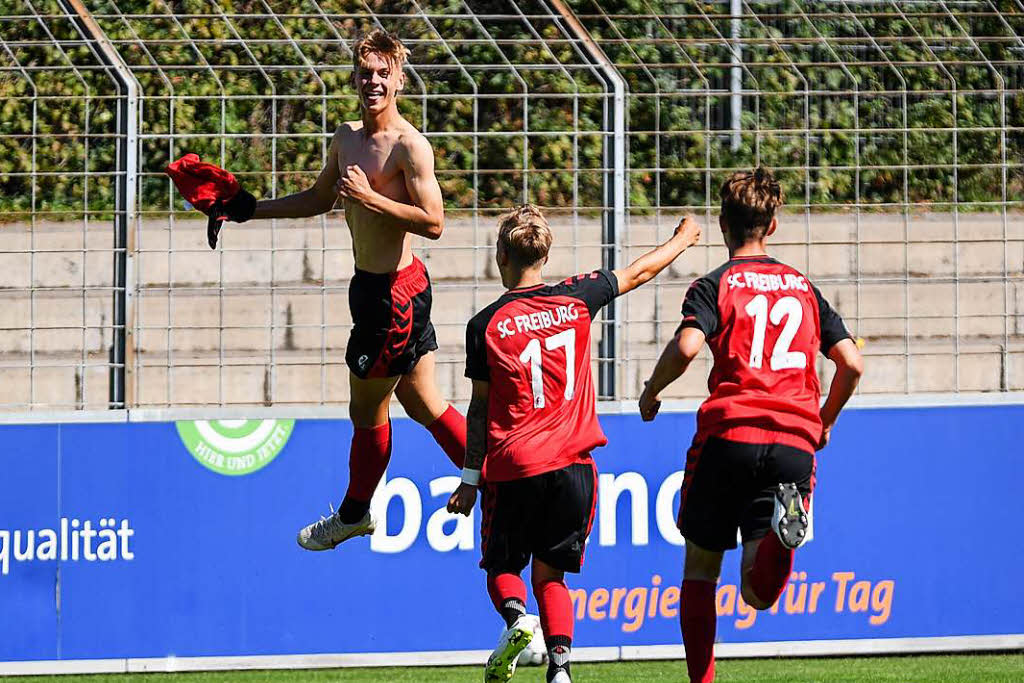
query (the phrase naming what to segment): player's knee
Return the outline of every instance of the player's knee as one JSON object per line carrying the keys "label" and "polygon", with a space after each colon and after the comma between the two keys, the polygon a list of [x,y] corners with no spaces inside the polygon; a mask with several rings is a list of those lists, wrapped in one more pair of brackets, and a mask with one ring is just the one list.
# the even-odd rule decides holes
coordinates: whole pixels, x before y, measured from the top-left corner
{"label": "player's knee", "polygon": [[531,582],[535,591],[545,584],[551,582],[562,582],[564,578],[564,572],[556,569],[536,559],[535,559],[532,565],[531,572]]}
{"label": "player's knee", "polygon": [[684,568],[684,579],[691,580],[717,583],[721,569],[721,564],[720,559],[712,557],[695,557],[691,554],[687,556]]}
{"label": "player's knee", "polygon": [[684,563],[684,580],[690,580],[717,583],[721,571],[722,553],[705,550],[691,543],[688,543]]}
{"label": "player's knee", "polygon": [[720,570],[716,567],[689,565],[684,570],[684,580],[693,581],[699,581],[711,583],[718,583]]}
{"label": "player's knee", "polygon": [[403,401],[403,408],[408,416],[423,427],[429,427],[436,419],[440,415],[436,415],[421,404],[411,402],[407,404]]}
{"label": "player's knee", "polygon": [[359,428],[371,428],[379,425],[384,424],[388,421],[388,413],[386,408],[382,409],[376,405],[367,405],[350,402],[349,409],[349,415],[354,427]]}
{"label": "player's knee", "polygon": [[420,388],[411,384],[400,382],[396,390],[396,396],[409,417],[424,427],[428,427],[447,410],[449,404],[438,396],[431,395],[430,391],[425,392]]}
{"label": "player's knee", "polygon": [[539,575],[532,573],[531,576],[531,582],[535,596],[548,584],[564,584],[564,575],[560,573],[556,575]]}
{"label": "player's knee", "polygon": [[744,581],[741,586],[741,594],[744,601],[751,607],[757,610],[761,611],[769,609],[773,603],[760,598],[754,591],[748,581]]}

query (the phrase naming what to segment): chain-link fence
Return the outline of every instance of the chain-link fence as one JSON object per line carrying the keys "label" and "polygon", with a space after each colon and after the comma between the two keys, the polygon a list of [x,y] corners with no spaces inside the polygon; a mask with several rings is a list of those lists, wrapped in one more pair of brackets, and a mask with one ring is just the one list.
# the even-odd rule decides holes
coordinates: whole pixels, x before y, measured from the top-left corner
{"label": "chain-link fence", "polygon": [[0,244],[0,382],[3,407],[15,410],[34,408],[108,408],[124,367],[114,339],[123,333],[123,323],[113,318],[114,303],[125,290],[118,288],[114,268],[125,253],[113,239],[118,194],[126,188],[125,173],[118,160],[125,143],[122,109],[125,93],[82,29],[56,2],[0,3]]}
{"label": "chain-link fence", "polygon": [[[627,261],[669,235],[682,212],[702,216],[708,237],[657,281],[620,301],[598,329],[595,357],[605,398],[631,399],[678,322],[680,301],[691,279],[725,260],[715,209],[718,185],[731,170],[763,163],[777,170],[789,198],[773,251],[815,280],[865,342],[870,367],[861,391],[875,393],[1024,390],[1024,229],[1018,213],[1022,198],[1024,8],[1017,2],[677,2],[645,0],[434,2],[71,0],[50,3],[0,0],[0,147],[5,316],[0,363],[5,409],[135,406],[330,404],[347,401],[348,280],[352,273],[351,242],[340,211],[315,219],[228,224],[218,251],[205,248],[204,221],[189,213],[162,172],[168,161],[190,151],[230,169],[259,197],[281,196],[311,185],[326,158],[329,137],[342,121],[358,118],[349,45],[358,32],[378,25],[394,31],[413,49],[400,108],[431,140],[446,204],[447,226],[441,241],[415,244],[434,280],[440,382],[446,395],[465,400],[469,387],[462,377],[464,324],[502,291],[493,262],[494,215],[516,202],[544,205],[556,231],[550,278]],[[705,373],[693,372],[673,389],[678,397],[701,397]]]}
{"label": "chain-link fence", "polygon": [[[713,213],[721,180],[732,170],[761,162],[777,170],[789,198],[778,235],[771,241],[773,253],[807,273],[846,317],[850,327],[864,340],[869,369],[860,390],[869,393],[1004,391],[1024,388],[1022,245],[1021,221],[1024,84],[1021,3],[976,2],[805,2],[637,3],[614,15],[598,0],[582,0],[576,5],[587,27],[629,82],[630,222],[622,243],[632,254],[665,235],[681,210],[707,215],[709,245],[699,259],[682,258],[675,279],[627,301],[620,367],[623,396],[636,395],[657,351],[676,324],[679,303],[695,270],[709,270],[726,258]],[[700,396],[706,373],[690,373],[677,389],[684,396]]]}

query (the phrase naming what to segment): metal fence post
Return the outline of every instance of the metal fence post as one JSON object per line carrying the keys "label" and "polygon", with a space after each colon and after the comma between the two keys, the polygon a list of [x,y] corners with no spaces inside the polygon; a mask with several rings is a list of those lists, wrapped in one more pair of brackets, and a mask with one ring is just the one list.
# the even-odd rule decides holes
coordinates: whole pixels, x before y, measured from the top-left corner
{"label": "metal fence post", "polygon": [[731,0],[730,13],[731,17],[730,24],[731,38],[733,42],[733,47],[730,60],[733,65],[730,69],[730,125],[732,130],[731,149],[735,152],[739,150],[742,144],[742,53],[743,47],[742,40],[742,24],[743,4],[742,0]]}
{"label": "metal fence post", "polygon": [[[610,209],[602,216],[602,252],[603,268],[614,269],[620,264],[622,253],[622,235],[626,222],[626,135],[625,131],[626,83],[618,70],[571,10],[562,0],[551,0],[551,4],[562,16],[568,28],[573,32],[597,67],[612,95],[606,103],[604,122],[606,134],[604,139],[605,203]],[[598,378],[598,397],[604,399],[616,399],[617,351],[619,321],[616,302],[612,301],[605,309],[605,327],[599,347]]]}
{"label": "metal fence post", "polygon": [[117,138],[113,265],[114,277],[112,342],[110,354],[110,383],[109,408],[114,409],[131,407],[134,398],[133,365],[134,349],[133,326],[134,319],[135,251],[135,234],[131,227],[136,217],[136,192],[138,177],[138,132],[139,84],[122,58],[81,0],[60,0],[63,8],[89,42],[90,49],[100,62],[109,67],[118,85],[119,95],[117,121]]}

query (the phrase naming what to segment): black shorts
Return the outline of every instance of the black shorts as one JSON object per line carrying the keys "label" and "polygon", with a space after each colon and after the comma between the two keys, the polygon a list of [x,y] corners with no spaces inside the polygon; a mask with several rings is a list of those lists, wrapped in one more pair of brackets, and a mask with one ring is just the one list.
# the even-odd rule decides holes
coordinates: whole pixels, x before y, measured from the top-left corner
{"label": "black shorts", "polygon": [[481,543],[482,555],[480,566],[489,572],[518,574],[524,570],[533,556],[556,569],[568,572],[579,572],[582,565],[586,541],[592,527],[597,493],[597,470],[592,460],[530,477],[504,482],[489,483],[484,486],[482,501]]}
{"label": "black shorts", "polygon": [[375,377],[391,377],[409,373],[422,356],[437,349],[435,332],[430,320],[432,297],[430,281],[424,265],[415,257],[413,263],[394,273],[377,274],[357,269],[350,283],[349,302],[353,325],[346,353],[346,363],[355,375],[363,379]]}
{"label": "black shorts", "polygon": [[695,444],[688,453],[677,526],[685,538],[708,551],[723,551],[737,547],[737,527],[744,542],[761,538],[770,531],[777,484],[782,483],[795,483],[806,505],[813,490],[815,479],[815,457],[813,453],[782,444],[748,444],[712,437],[702,444]]}

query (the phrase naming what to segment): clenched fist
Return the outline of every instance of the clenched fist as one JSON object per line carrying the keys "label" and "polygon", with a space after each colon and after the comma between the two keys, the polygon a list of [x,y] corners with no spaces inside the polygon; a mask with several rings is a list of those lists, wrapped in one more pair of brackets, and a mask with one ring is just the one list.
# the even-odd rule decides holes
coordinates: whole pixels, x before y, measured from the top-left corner
{"label": "clenched fist", "polygon": [[686,216],[681,219],[674,232],[674,236],[681,236],[685,241],[687,247],[692,246],[698,242],[701,236],[702,230],[700,225],[693,216]]}

